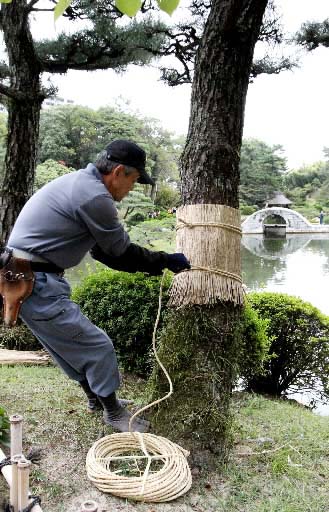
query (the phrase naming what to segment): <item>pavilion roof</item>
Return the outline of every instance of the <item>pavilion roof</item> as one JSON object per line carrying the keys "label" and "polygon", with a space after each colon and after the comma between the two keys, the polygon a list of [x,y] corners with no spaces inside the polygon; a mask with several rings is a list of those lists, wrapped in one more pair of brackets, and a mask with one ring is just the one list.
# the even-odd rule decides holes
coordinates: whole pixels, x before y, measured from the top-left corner
{"label": "pavilion roof", "polygon": [[267,205],[289,205],[293,203],[280,192],[275,192],[275,195],[271,198],[265,201]]}

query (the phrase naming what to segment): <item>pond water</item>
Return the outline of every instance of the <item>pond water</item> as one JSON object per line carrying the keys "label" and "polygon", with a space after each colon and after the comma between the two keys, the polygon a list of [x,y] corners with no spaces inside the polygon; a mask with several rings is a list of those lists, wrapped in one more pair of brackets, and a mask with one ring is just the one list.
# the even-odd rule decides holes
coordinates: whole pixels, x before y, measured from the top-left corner
{"label": "pond water", "polygon": [[[310,302],[324,313],[329,315],[329,234],[302,234],[298,235],[288,235],[282,239],[267,239],[260,235],[244,235],[242,239],[242,268],[243,280],[249,291],[263,290],[291,294]],[[96,268],[95,263],[88,257],[78,266],[66,273],[71,285],[77,284],[83,276]],[[329,416],[329,405],[322,404],[317,407],[316,412]],[[307,404],[312,397],[308,394],[302,395],[297,394],[292,397]]]}
{"label": "pond water", "polygon": [[[300,234],[298,235],[288,235],[282,239],[268,239],[260,235],[244,235],[242,239],[242,268],[243,280],[249,291],[269,291],[285,293],[296,296],[311,303],[324,313],[329,315],[329,299],[328,295],[329,285],[329,234]],[[310,393],[290,395],[291,397],[306,404],[313,398]],[[322,415],[329,415],[329,405],[319,404],[315,411]]]}
{"label": "pond water", "polygon": [[244,235],[242,239],[242,267],[243,279],[248,289],[254,291],[262,289],[267,291],[280,292],[298,296],[305,300],[310,302],[324,313],[329,315],[329,299],[328,295],[329,285],[329,234],[307,235],[302,234],[298,235],[288,235],[283,239],[267,239],[260,235]]}

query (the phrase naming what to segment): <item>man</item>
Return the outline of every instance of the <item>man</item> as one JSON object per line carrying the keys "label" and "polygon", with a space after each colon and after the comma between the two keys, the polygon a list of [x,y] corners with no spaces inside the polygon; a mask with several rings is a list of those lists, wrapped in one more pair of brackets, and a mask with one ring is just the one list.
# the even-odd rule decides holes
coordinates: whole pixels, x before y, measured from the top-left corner
{"label": "man", "polygon": [[[94,258],[115,269],[132,272],[143,271],[153,275],[160,275],[165,267],[176,273],[191,267],[183,254],[169,254],[162,252],[152,252],[131,243],[128,235],[119,222],[114,201],[121,201],[132,189],[135,183],[154,184],[145,170],[146,155],[142,148],[129,141],[117,140],[109,144],[93,165],[89,164],[86,168],[55,179],[34,194],[21,211],[8,241],[8,247],[15,261],[28,260],[36,276],[32,293],[21,305],[20,316],[65,373],[71,378],[79,382],[89,399],[89,407],[92,411],[98,402],[102,405],[104,422],[121,431],[128,431],[131,414],[116,397],[116,391],[121,383],[113,344],[105,332],[93,325],[81,312],[79,306],[70,300],[70,286],[63,277],[63,270],[78,264],[89,250]],[[148,423],[138,417],[132,426],[133,430],[143,432],[148,429]]]}

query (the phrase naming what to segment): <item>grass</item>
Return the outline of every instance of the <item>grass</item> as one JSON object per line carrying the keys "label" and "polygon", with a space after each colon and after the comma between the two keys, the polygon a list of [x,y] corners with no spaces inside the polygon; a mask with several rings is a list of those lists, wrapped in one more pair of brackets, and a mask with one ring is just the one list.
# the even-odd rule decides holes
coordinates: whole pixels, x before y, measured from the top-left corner
{"label": "grass", "polygon": [[[236,419],[234,448],[230,462],[223,471],[206,471],[202,466],[202,460],[193,467],[193,486],[189,493],[175,502],[166,504],[138,504],[100,493],[87,479],[84,465],[87,451],[98,438],[111,432],[111,428],[102,426],[100,413],[89,415],[85,413],[85,402],[80,388],[53,367],[12,367],[2,366],[0,370],[0,404],[4,406],[9,414],[18,413],[24,415],[24,446],[25,454],[31,448],[42,448],[42,457],[39,465],[33,465],[31,482],[33,492],[40,495],[44,512],[77,512],[82,502],[88,499],[95,499],[100,505],[99,512],[127,511],[148,512],[193,512],[324,512],[328,510],[329,492],[329,418],[317,416],[302,407],[287,402],[269,400],[255,395],[235,394],[233,404]],[[126,376],[121,396],[141,402],[144,385],[142,381]],[[8,489],[3,478],[0,478],[0,496],[8,497]]]}

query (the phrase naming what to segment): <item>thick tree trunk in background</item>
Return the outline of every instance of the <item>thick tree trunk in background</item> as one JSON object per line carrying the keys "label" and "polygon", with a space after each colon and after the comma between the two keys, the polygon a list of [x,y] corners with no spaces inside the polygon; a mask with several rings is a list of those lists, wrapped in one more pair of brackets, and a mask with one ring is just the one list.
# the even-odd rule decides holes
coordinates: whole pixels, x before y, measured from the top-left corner
{"label": "thick tree trunk in background", "polygon": [[[245,103],[253,54],[267,0],[213,0],[209,16],[198,52],[192,91],[190,123],[187,141],[181,160],[182,199],[184,204],[222,204],[238,209],[239,164]],[[168,402],[160,405],[153,418],[158,433],[180,441],[196,452],[208,448],[225,458],[230,444],[230,397],[236,373],[236,355],[239,348],[239,340],[236,331],[240,310],[230,302],[213,306],[193,306],[172,311],[160,344],[160,359],[164,361],[173,380],[174,393]],[[159,369],[155,369],[149,384],[150,396],[154,398],[162,395],[168,387]]]}
{"label": "thick tree trunk in background", "polygon": [[4,177],[0,201],[1,240],[3,244],[7,240],[17,216],[32,192],[36,159],[40,111],[44,96],[41,91],[40,84],[40,66],[35,53],[27,19],[27,12],[21,7],[26,5],[26,0],[13,0],[12,4],[1,5],[1,27],[3,31],[8,53],[10,68],[14,70],[10,85],[14,94],[8,99],[8,130]]}

